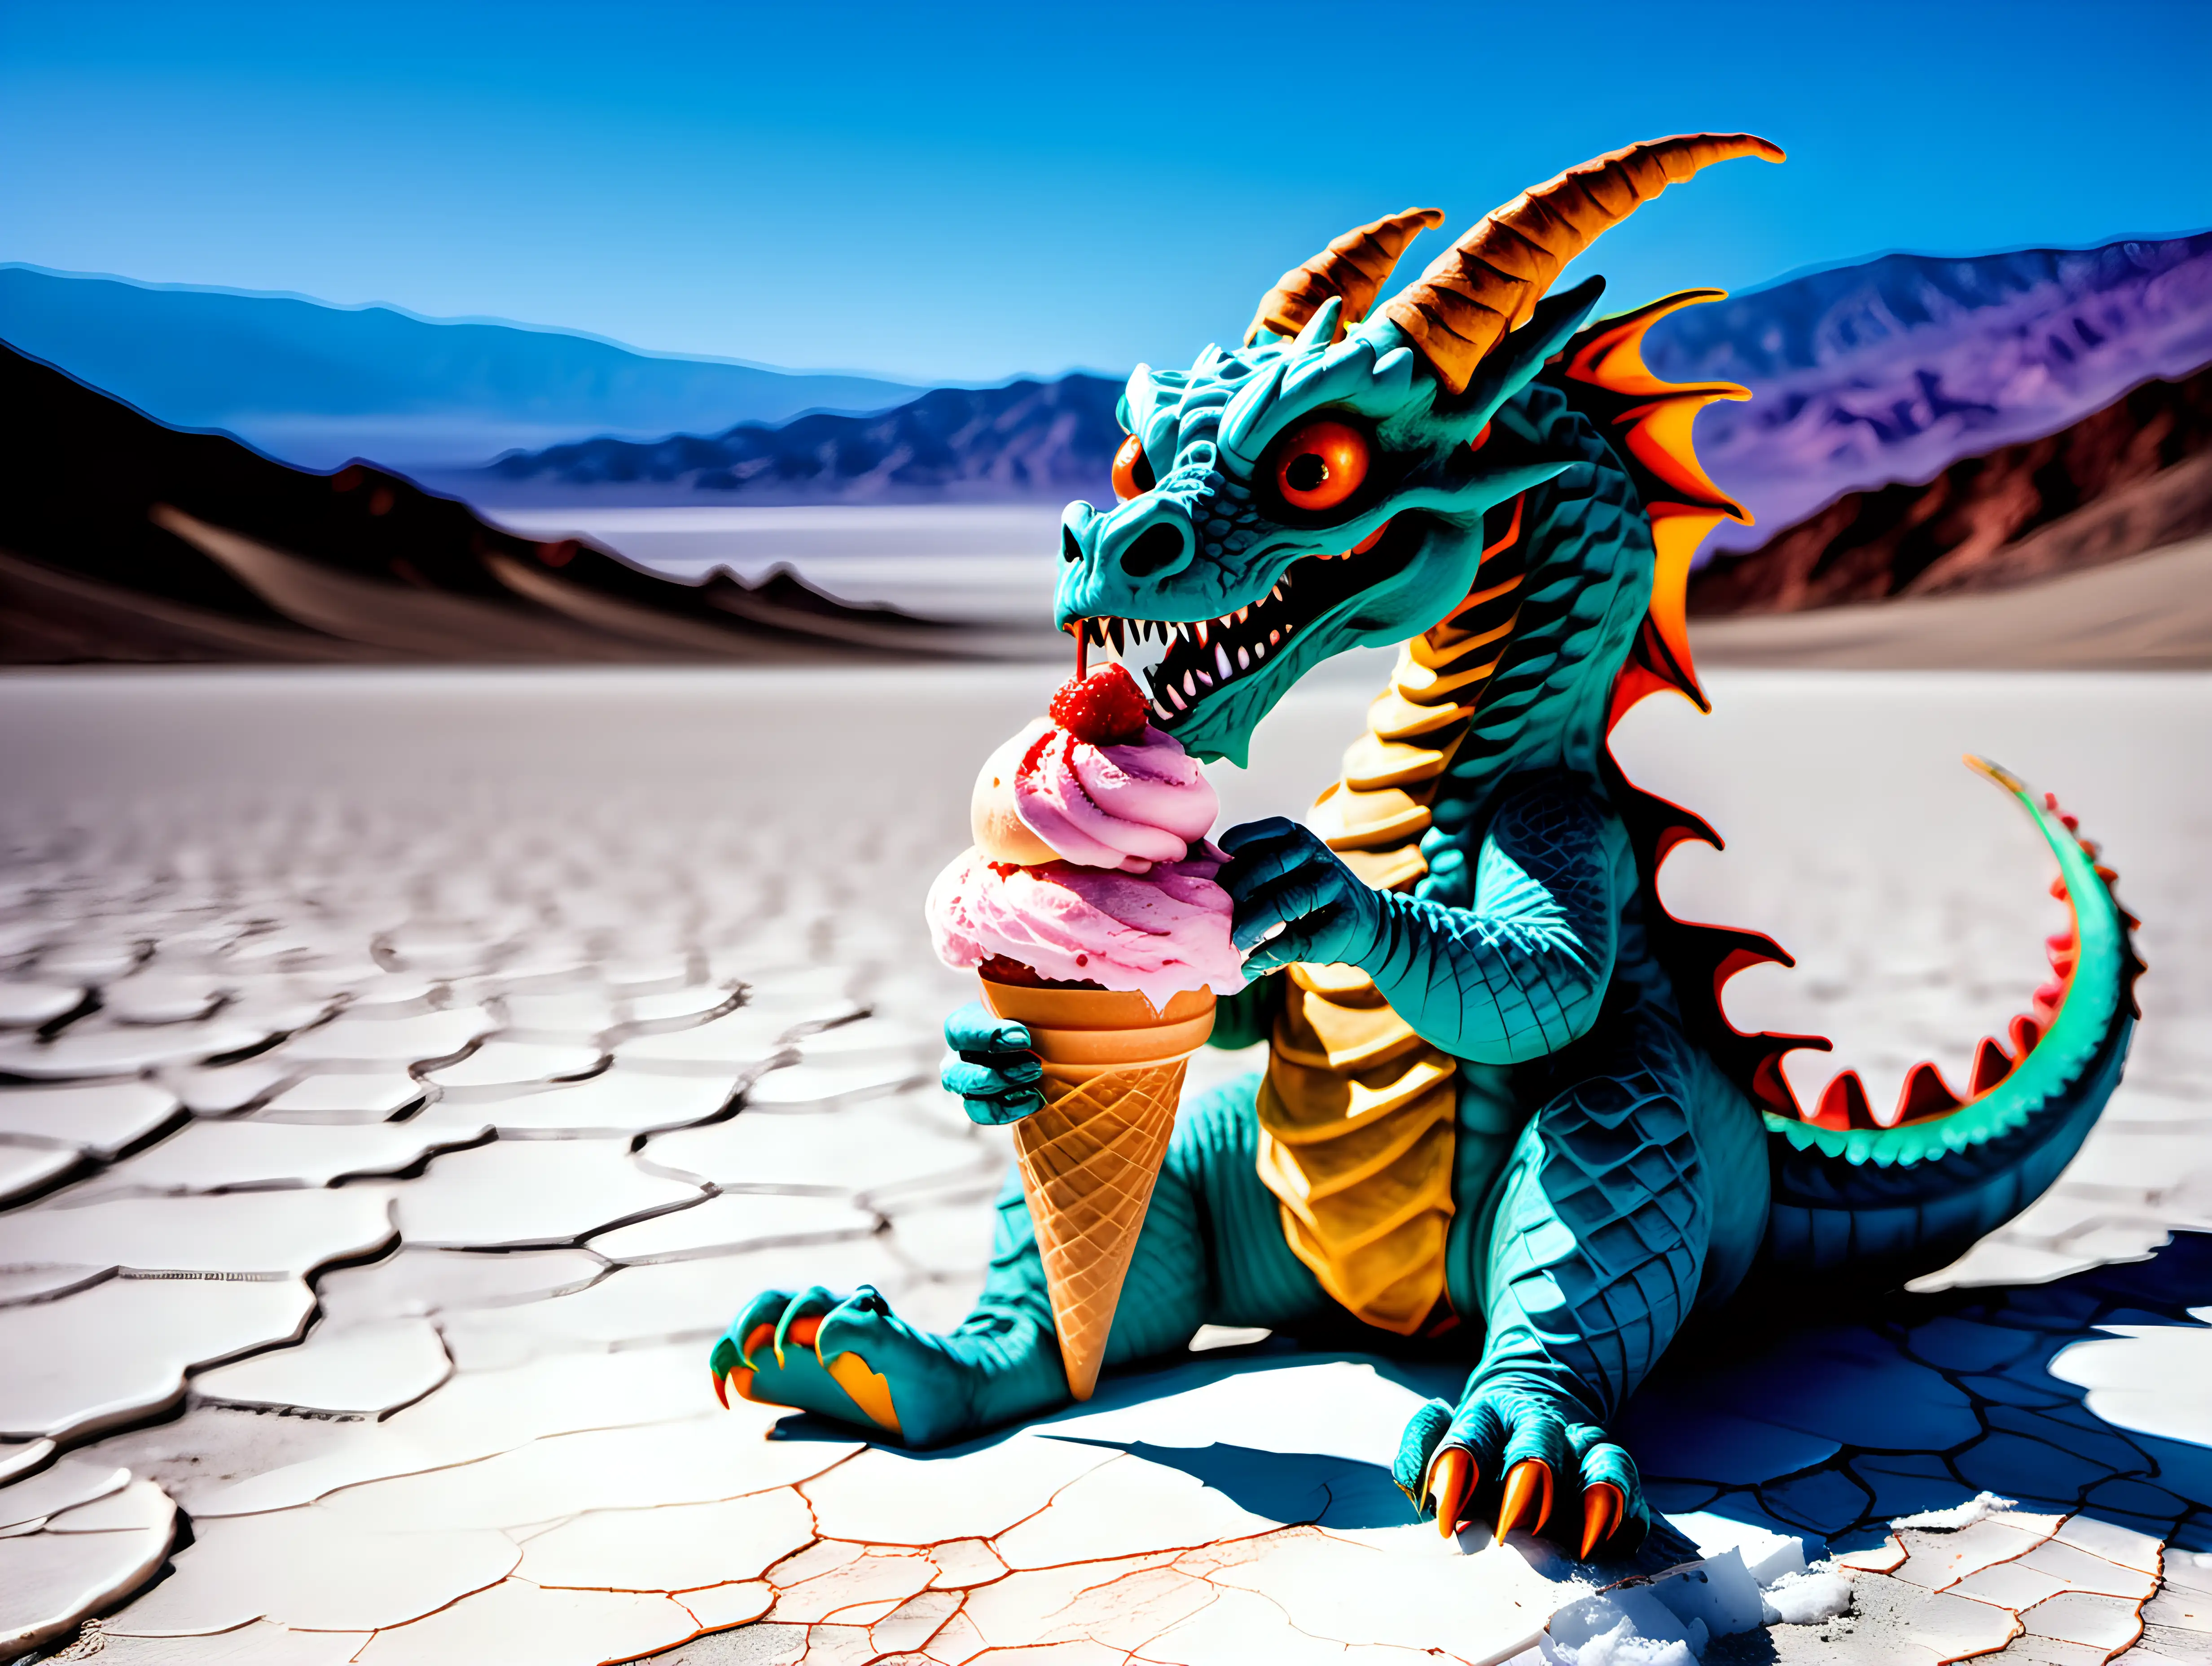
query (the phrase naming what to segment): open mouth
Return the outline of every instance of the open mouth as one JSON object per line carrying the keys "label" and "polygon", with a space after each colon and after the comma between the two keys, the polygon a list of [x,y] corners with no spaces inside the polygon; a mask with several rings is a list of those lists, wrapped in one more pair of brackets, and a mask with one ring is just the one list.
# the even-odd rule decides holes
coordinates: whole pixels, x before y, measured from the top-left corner
{"label": "open mouth", "polygon": [[1144,688],[1153,722],[1165,731],[1176,727],[1208,696],[1255,672],[1288,649],[1294,638],[1331,610],[1394,570],[1419,534],[1409,530],[1401,536],[1395,520],[1357,552],[1304,557],[1296,562],[1256,600],[1220,617],[1194,621],[1164,621],[1097,616],[1076,622],[1091,643],[1111,649]]}

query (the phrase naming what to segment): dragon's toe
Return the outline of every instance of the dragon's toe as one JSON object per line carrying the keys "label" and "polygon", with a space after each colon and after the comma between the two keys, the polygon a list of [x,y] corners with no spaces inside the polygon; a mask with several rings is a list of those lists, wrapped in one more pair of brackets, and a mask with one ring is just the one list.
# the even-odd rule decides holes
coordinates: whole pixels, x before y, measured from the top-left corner
{"label": "dragon's toe", "polygon": [[[1624,1555],[1640,1544],[1650,1523],[1633,1461],[1596,1426],[1569,1420],[1580,1411],[1571,1400],[1545,1385],[1500,1382],[1473,1387],[1455,1410],[1441,1400],[1427,1403],[1410,1420],[1392,1473],[1425,1518],[1433,1508],[1439,1530],[1449,1537],[1474,1517],[1478,1496],[1495,1501],[1497,1537],[1518,1530],[1549,1534],[1587,1560],[1601,1551]],[[1580,1511],[1555,1509],[1557,1499],[1578,1497]]]}

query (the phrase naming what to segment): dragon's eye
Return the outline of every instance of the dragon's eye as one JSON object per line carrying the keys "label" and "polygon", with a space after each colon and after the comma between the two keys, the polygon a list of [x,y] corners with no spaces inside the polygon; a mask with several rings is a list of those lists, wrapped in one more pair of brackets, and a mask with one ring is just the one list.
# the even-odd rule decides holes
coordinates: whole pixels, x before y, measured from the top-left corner
{"label": "dragon's eye", "polygon": [[1118,499],[1127,501],[1152,489],[1157,483],[1151,465],[1137,436],[1133,434],[1127,436],[1114,458],[1112,467],[1112,484]]}
{"label": "dragon's eye", "polygon": [[1359,429],[1335,418],[1322,417],[1300,425],[1273,449],[1271,467],[1275,490],[1285,504],[1302,512],[1323,512],[1341,507],[1357,493],[1368,477],[1371,452],[1370,441]]}

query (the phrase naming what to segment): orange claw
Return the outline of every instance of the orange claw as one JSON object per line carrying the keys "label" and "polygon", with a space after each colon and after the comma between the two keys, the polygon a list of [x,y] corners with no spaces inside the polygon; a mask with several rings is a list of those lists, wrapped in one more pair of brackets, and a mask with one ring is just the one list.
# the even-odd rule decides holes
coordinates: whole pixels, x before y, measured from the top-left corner
{"label": "orange claw", "polygon": [[1620,1488],[1610,1482],[1597,1482],[1584,1490],[1583,1498],[1584,1526],[1580,1554],[1581,1560],[1589,1560],[1595,1547],[1609,1538],[1620,1523],[1625,1510],[1625,1499]]}
{"label": "orange claw", "polygon": [[1449,1447],[1437,1454],[1430,1470],[1428,1490],[1436,1505],[1438,1529],[1443,1537],[1451,1538],[1466,1518],[1466,1505],[1474,1489],[1479,1471],[1470,1455],[1464,1448]]}
{"label": "orange claw", "polygon": [[728,1402],[725,1379],[722,1374],[717,1371],[711,1371],[710,1375],[716,1396],[723,1409],[728,1409]]}
{"label": "orange claw", "polygon": [[1540,1487],[1540,1503],[1537,1505],[1529,1530],[1540,1533],[1547,1520],[1552,1505],[1553,1481],[1548,1466],[1540,1460],[1526,1459],[1515,1465],[1506,1478],[1498,1522],[1497,1536],[1501,1541],[1507,1534],[1521,1525]]}

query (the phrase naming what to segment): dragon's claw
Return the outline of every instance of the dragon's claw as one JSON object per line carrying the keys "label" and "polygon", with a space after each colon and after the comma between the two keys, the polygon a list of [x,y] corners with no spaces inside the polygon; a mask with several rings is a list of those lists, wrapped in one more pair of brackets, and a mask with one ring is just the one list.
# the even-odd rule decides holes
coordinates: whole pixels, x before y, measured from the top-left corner
{"label": "dragon's claw", "polygon": [[[1552,1508],[1553,1479],[1550,1467],[1538,1459],[1524,1459],[1515,1465],[1506,1478],[1500,1505],[1496,1535],[1500,1541],[1527,1520],[1531,1533],[1540,1533],[1547,1523]],[[1528,1521],[1534,1505],[1533,1521]]]}
{"label": "dragon's claw", "polygon": [[1434,1505],[1439,1533],[1451,1538],[1468,1518],[1468,1505],[1480,1476],[1470,1455],[1463,1447],[1448,1446],[1438,1450],[1429,1469],[1427,1497]]}
{"label": "dragon's claw", "polygon": [[1598,1481],[1586,1487],[1583,1498],[1584,1523],[1579,1554],[1581,1560],[1588,1561],[1597,1547],[1607,1541],[1621,1518],[1624,1502],[1620,1488],[1610,1481]]}

